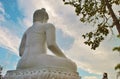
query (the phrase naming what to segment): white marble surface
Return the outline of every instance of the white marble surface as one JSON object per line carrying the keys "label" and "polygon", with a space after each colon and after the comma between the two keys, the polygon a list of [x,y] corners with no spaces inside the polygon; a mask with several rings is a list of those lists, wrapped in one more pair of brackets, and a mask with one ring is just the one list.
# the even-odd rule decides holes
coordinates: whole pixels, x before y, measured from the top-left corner
{"label": "white marble surface", "polygon": [[61,71],[61,69],[57,70],[58,69],[52,69],[52,70],[49,68],[43,68],[39,70],[37,69],[38,70],[33,69],[25,70],[20,70],[16,71],[18,70],[12,71],[8,71],[5,77],[3,78],[8,79],[80,79],[79,75],[78,74],[78,73],[73,72]]}
{"label": "white marble surface", "polygon": [[[10,71],[8,71],[5,77],[5,79],[80,79],[80,78],[77,72],[77,67],[75,63],[66,57],[62,51],[61,50],[56,43],[56,41],[55,26],[53,24],[49,23],[47,23],[48,17],[49,19],[47,12],[46,13],[45,9],[40,9],[42,10],[37,10],[34,14],[33,21],[33,25],[25,32],[21,41],[19,52],[19,54],[21,57],[21,58],[18,63],[17,66],[16,70]],[[52,56],[47,54],[47,52],[46,51],[48,47],[56,56]]]}
{"label": "white marble surface", "polygon": [[[17,69],[36,68],[42,66],[40,65],[51,66],[55,66],[62,67],[72,70],[72,71],[76,71],[77,68],[76,67],[75,63],[74,63],[69,59],[67,59],[67,58],[63,56],[62,58],[61,54],[59,57],[59,55],[55,56],[47,55],[46,49],[48,45],[49,48],[50,45],[53,46],[51,45],[55,46],[53,45],[57,46],[55,42],[55,36],[53,36],[55,32],[55,29],[53,25],[48,23],[45,23],[35,22],[32,27],[31,27],[25,32],[26,38],[25,50],[24,51],[21,57],[21,58],[18,63]],[[49,35],[46,34],[48,33]],[[55,50],[57,49],[52,49]],[[55,53],[57,53],[56,51]],[[50,32],[47,32],[48,31]]]}

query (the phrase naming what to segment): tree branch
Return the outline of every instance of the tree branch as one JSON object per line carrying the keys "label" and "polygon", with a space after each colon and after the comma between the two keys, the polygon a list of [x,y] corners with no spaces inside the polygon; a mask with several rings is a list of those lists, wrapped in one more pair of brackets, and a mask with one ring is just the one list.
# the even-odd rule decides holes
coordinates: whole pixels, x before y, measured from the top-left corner
{"label": "tree branch", "polygon": [[120,25],[119,21],[116,16],[111,6],[111,5],[108,0],[104,0],[106,3],[106,5],[109,11],[114,23],[115,24],[119,34],[120,34]]}

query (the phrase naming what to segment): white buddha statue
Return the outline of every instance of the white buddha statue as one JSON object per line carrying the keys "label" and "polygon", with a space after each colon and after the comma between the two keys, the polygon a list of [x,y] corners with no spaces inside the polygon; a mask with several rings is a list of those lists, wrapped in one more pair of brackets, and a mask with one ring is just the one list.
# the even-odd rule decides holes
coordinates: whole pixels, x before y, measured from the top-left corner
{"label": "white buddha statue", "polygon": [[[15,71],[8,71],[5,77],[7,79],[79,79],[79,77],[77,73],[77,69],[76,64],[66,57],[64,54],[57,45],[56,42],[55,30],[55,26],[52,24],[47,22],[49,18],[47,13],[45,9],[43,7],[42,9],[35,11],[34,15],[33,16],[33,25],[29,28],[28,29],[24,34],[21,42],[19,50],[19,54],[21,57],[21,58],[18,63],[17,67]],[[56,56],[48,55],[46,51],[47,50],[47,46]]]}

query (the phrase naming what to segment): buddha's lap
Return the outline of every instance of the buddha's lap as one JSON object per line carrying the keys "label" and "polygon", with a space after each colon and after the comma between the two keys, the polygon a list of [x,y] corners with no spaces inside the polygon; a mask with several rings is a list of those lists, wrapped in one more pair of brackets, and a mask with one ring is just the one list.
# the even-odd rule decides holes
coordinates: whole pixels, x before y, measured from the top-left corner
{"label": "buddha's lap", "polygon": [[70,60],[65,58],[53,56],[44,54],[42,54],[38,56],[34,56],[27,58],[28,57],[25,58],[20,60],[18,64],[18,68],[24,68],[22,69],[26,68],[30,68],[45,67],[53,67],[64,68],[71,69],[76,71],[77,67],[76,69],[76,64]]}

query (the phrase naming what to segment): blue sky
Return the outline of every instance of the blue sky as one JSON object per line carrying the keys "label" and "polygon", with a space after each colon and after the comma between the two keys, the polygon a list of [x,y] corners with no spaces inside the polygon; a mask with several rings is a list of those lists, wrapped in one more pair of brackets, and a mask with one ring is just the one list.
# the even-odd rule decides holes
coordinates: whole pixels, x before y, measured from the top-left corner
{"label": "blue sky", "polygon": [[32,25],[32,16],[33,12],[37,9],[44,8],[42,7],[46,8],[50,18],[49,22],[53,23],[55,26],[57,30],[56,29],[56,34],[57,42],[60,47],[71,60],[75,61],[78,67],[78,71],[80,76],[82,76],[82,79],[101,79],[102,77],[103,72],[107,72],[110,78],[108,79],[114,79],[116,74],[114,67],[117,63],[120,63],[120,58],[118,54],[119,53],[114,53],[111,49],[115,46],[116,46],[120,45],[119,40],[120,42],[119,38],[118,40],[115,35],[109,35],[106,39],[106,40],[102,42],[102,43],[98,49],[94,51],[90,49],[91,48],[83,44],[84,40],[81,36],[83,34],[94,29],[93,27],[88,27],[92,25],[87,25],[80,22],[78,17],[75,15],[74,10],[73,8],[69,6],[65,6],[62,1],[50,0],[0,0],[0,47],[0,66],[1,64],[4,68],[4,75],[7,70],[12,70],[16,68],[17,63],[20,58],[18,55],[18,50],[21,38],[25,30]]}

